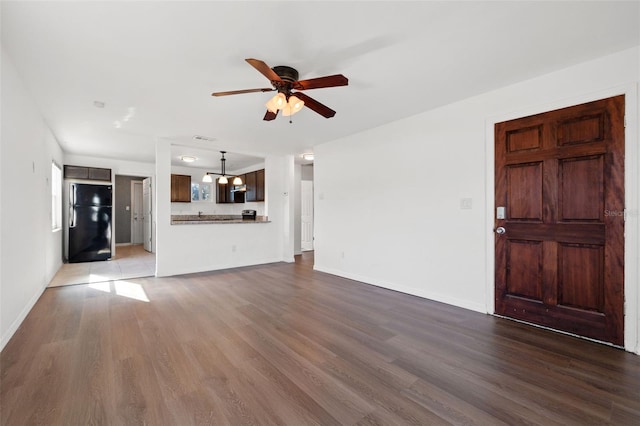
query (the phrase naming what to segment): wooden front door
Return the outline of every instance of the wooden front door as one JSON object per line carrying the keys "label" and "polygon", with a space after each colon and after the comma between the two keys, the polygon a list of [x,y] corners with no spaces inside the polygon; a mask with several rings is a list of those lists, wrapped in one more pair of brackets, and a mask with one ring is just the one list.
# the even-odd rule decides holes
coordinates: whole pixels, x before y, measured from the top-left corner
{"label": "wooden front door", "polygon": [[495,179],[496,221],[495,247],[496,252],[495,313],[501,315],[623,346],[624,287],[623,282],[624,256],[624,95],[496,124]]}

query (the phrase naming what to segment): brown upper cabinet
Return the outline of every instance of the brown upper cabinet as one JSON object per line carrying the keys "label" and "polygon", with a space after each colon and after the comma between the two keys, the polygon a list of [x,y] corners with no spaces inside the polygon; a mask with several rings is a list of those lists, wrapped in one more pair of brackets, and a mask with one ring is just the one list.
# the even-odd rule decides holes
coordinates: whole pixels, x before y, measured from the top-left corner
{"label": "brown upper cabinet", "polygon": [[249,202],[264,201],[265,187],[265,169],[255,171],[251,172],[242,175],[238,175],[246,186],[246,191],[233,191],[237,188],[230,183],[226,184],[221,184],[216,181],[216,203],[240,203]]}
{"label": "brown upper cabinet", "polygon": [[[219,184],[219,177],[216,181],[216,203],[220,204],[223,203],[245,203],[244,192],[240,191],[235,191],[236,186],[231,183],[223,184]],[[243,180],[244,182],[244,175],[239,175]],[[230,182],[233,178],[228,178]]]}
{"label": "brown upper cabinet", "polygon": [[171,202],[191,202],[191,176],[187,175],[171,174]]}
{"label": "brown upper cabinet", "polygon": [[265,170],[261,169],[256,171],[245,174],[244,180],[246,184],[246,201],[249,202],[264,201],[265,185]]}
{"label": "brown upper cabinet", "polygon": [[79,166],[65,165],[64,168],[64,175],[65,179],[81,179],[101,181],[111,181],[111,169]]}
{"label": "brown upper cabinet", "polygon": [[231,184],[223,184],[219,183],[219,177],[216,181],[216,203],[232,203],[233,201],[231,194]]}

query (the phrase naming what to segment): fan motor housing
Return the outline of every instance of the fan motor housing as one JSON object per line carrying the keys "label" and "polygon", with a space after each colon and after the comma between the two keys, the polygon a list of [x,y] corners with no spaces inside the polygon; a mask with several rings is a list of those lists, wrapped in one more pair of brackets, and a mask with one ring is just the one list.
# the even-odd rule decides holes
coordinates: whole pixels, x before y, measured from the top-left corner
{"label": "fan motor housing", "polygon": [[298,80],[299,74],[297,70],[291,67],[287,66],[276,66],[271,69],[283,80],[290,82],[294,82]]}

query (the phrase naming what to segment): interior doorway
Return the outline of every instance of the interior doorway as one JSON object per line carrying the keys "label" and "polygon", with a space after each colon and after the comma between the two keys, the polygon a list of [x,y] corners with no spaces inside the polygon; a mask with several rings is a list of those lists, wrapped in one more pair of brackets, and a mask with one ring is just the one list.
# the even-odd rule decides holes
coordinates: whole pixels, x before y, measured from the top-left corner
{"label": "interior doorway", "polygon": [[497,314],[619,345],[624,342],[624,95],[495,124],[495,310]]}
{"label": "interior doorway", "polygon": [[148,252],[154,253],[154,238],[152,220],[152,205],[151,201],[152,185],[152,177],[116,175],[114,188],[114,231],[116,248],[129,245],[139,245]]}

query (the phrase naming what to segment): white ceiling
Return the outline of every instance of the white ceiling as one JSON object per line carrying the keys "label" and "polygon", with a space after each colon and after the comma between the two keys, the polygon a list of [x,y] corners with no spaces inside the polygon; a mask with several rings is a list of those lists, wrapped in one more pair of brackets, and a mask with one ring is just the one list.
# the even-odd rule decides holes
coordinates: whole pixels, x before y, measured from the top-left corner
{"label": "white ceiling", "polygon": [[[156,137],[171,138],[176,144],[214,150],[215,165],[219,164],[218,150],[261,156],[271,153],[301,154],[319,144],[487,91],[639,44],[639,2],[517,2],[375,2],[240,2],[197,1],[193,2],[87,2],[1,2],[2,43],[64,150],[77,154],[153,162]],[[292,125],[282,116],[271,122],[263,121],[264,105],[273,93],[255,93],[215,98],[209,95],[215,91],[268,87],[268,80],[245,62],[245,58],[261,59],[271,66],[288,65],[298,69],[301,79],[341,73],[349,78],[349,86],[311,90],[305,93],[337,111],[335,118],[326,119],[306,108],[293,117]],[[193,135],[207,136],[215,141],[193,141]],[[104,108],[94,107],[94,101],[104,102]]]}

